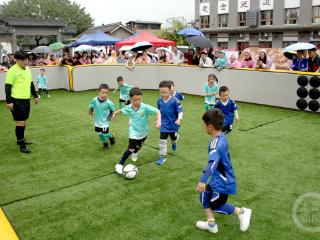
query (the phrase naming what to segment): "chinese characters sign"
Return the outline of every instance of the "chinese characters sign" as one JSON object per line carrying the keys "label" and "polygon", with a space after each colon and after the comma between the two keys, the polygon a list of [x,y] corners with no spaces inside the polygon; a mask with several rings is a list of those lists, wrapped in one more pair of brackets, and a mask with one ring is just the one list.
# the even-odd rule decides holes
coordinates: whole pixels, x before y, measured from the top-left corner
{"label": "chinese characters sign", "polygon": [[210,15],[210,3],[208,2],[204,2],[206,3],[201,3],[200,6],[200,16],[206,16]]}
{"label": "chinese characters sign", "polygon": [[246,11],[250,10],[250,0],[238,0],[238,12],[248,12]]}
{"label": "chinese characters sign", "polygon": [[260,10],[273,10],[273,7],[274,3],[273,5],[274,0],[260,0]]}
{"label": "chinese characters sign", "polygon": [[218,14],[228,14],[229,12],[229,0],[219,0],[218,3]]}

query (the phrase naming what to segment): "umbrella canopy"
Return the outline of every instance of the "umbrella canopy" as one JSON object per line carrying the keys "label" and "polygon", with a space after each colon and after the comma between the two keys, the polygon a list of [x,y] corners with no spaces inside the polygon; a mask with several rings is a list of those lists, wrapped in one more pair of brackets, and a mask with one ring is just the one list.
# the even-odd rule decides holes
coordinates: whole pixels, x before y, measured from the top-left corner
{"label": "umbrella canopy", "polygon": [[289,52],[284,52],[284,56],[287,58],[291,60],[295,57],[297,56],[297,52],[295,51],[291,51]]}
{"label": "umbrella canopy", "polygon": [[91,52],[93,50],[99,52],[97,51],[99,50],[94,47],[90,45],[81,45],[77,47],[73,50],[76,52],[86,52],[84,51],[88,52]]}
{"label": "umbrella canopy", "polygon": [[47,53],[47,54],[52,52],[50,48],[46,46],[40,46],[35,48],[30,52],[37,54],[43,54]]}
{"label": "umbrella canopy", "polygon": [[92,34],[85,34],[75,41],[70,44],[71,47],[76,47],[82,45],[102,46],[109,45],[113,45],[118,42],[121,41],[120,39],[112,37],[111,36],[100,31],[98,31]]}
{"label": "umbrella canopy", "polygon": [[204,34],[200,31],[196,29],[192,28],[186,28],[181,30],[177,33],[180,35],[187,36],[204,36]]}
{"label": "umbrella canopy", "polygon": [[295,51],[300,50],[307,50],[312,49],[317,47],[313,44],[309,43],[296,43],[294,44],[293,44],[285,48],[284,51],[285,52]]}
{"label": "umbrella canopy", "polygon": [[131,47],[133,46],[125,45],[123,46],[118,50],[122,52],[123,51],[129,51],[133,48]]}
{"label": "umbrella canopy", "polygon": [[141,51],[151,48],[153,45],[150,43],[146,41],[141,41],[143,42],[139,42],[134,45],[131,49],[131,51]]}
{"label": "umbrella canopy", "polygon": [[116,43],[116,46],[119,47],[126,45],[130,45],[131,46],[137,43],[145,41],[150,43],[154,46],[158,47],[163,46],[172,46],[176,44],[174,41],[165,40],[155,36],[147,32],[142,32],[140,33],[133,35],[135,36],[130,37],[123,41]]}
{"label": "umbrella canopy", "polygon": [[50,44],[48,47],[53,51],[58,51],[64,48],[65,46],[66,45],[60,42],[55,42],[57,43]]}
{"label": "umbrella canopy", "polygon": [[196,47],[205,48],[212,48],[212,44],[210,40],[208,38],[201,36],[189,36],[191,37],[187,37],[186,36],[185,41],[188,43]]}

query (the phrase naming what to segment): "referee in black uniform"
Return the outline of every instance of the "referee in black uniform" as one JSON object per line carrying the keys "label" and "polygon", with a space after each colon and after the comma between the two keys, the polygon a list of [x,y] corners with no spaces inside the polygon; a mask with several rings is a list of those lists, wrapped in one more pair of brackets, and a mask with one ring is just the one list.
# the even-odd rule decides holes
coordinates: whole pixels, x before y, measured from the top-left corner
{"label": "referee in black uniform", "polygon": [[26,146],[33,143],[25,140],[24,135],[26,124],[27,119],[29,118],[30,108],[30,97],[32,93],[36,105],[39,101],[33,82],[31,71],[27,65],[27,53],[21,50],[22,51],[17,51],[14,55],[15,61],[16,59],[16,64],[9,69],[6,76],[5,89],[7,106],[11,111],[13,118],[16,123],[16,127],[15,134],[16,132],[17,143],[20,147],[20,151],[23,153],[30,153],[31,149]]}

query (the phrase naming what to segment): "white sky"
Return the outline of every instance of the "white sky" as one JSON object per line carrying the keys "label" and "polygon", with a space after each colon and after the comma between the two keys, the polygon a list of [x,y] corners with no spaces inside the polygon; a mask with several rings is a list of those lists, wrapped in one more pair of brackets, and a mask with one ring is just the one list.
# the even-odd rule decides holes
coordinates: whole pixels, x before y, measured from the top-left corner
{"label": "white sky", "polygon": [[[121,22],[125,23],[131,20],[137,20],[137,19],[149,21],[158,21],[166,25],[166,19],[169,18],[180,17],[182,16],[189,22],[194,19],[195,12],[194,8],[195,0],[74,0],[78,3],[85,7],[87,12],[91,14],[91,15],[95,20],[94,25],[100,25],[103,23]],[[1,4],[8,0],[0,0],[0,4]]]}

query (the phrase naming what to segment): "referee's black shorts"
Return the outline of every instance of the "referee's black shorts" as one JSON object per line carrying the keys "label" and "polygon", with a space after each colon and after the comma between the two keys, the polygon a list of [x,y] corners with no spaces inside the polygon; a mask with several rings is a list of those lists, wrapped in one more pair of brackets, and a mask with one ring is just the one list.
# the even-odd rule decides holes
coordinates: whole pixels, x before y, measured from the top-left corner
{"label": "referee's black shorts", "polygon": [[13,118],[16,121],[25,121],[29,118],[30,110],[30,99],[13,99],[13,110],[11,110]]}

